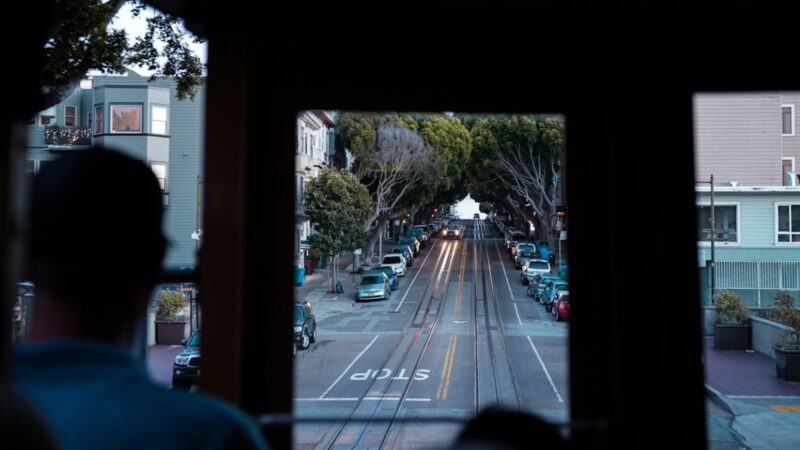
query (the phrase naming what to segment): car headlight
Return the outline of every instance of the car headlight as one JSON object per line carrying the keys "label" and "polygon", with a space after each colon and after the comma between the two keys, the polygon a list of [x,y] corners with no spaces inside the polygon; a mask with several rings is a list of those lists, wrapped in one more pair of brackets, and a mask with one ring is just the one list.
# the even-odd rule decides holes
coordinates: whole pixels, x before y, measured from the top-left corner
{"label": "car headlight", "polygon": [[182,355],[180,354],[176,356],[175,360],[175,364],[178,365],[184,365],[182,366],[188,365],[188,364],[190,357],[186,355]]}
{"label": "car headlight", "polygon": [[293,327],[294,331],[295,332],[301,332],[302,330],[302,326],[295,326]]}

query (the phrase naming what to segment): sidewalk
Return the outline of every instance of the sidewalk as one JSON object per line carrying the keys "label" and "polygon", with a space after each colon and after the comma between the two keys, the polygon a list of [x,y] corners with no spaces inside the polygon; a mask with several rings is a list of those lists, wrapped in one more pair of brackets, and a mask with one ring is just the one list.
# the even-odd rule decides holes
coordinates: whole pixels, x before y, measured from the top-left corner
{"label": "sidewalk", "polygon": [[713,337],[704,337],[704,355],[707,393],[734,416],[731,425],[732,430],[741,437],[743,443],[753,449],[781,449],[800,448],[800,383],[785,382],[777,378],[774,360],[764,355],[755,352],[739,351],[720,351],[715,349]]}

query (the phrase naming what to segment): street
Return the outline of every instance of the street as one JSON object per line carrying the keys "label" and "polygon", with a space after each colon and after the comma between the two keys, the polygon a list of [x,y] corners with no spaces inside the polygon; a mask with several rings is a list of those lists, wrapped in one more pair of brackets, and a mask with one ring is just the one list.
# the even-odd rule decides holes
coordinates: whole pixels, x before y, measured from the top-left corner
{"label": "street", "polygon": [[[318,321],[317,342],[305,351],[298,352],[295,364],[295,409],[297,417],[311,421],[295,425],[295,448],[426,448],[451,444],[461,427],[461,422],[488,405],[499,404],[509,408],[532,412],[559,425],[568,422],[568,385],[567,324],[557,322],[527,295],[495,229],[482,220],[457,222],[465,227],[462,240],[435,239],[424,249],[389,300],[356,304],[352,299],[319,300],[314,303]],[[349,309],[341,304],[354,302]]]}

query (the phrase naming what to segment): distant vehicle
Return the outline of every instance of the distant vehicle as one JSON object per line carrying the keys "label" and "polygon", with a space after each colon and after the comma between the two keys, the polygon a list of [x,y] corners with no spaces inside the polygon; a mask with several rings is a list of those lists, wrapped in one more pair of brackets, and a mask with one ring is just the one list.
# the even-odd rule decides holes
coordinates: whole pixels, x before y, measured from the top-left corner
{"label": "distant vehicle", "polygon": [[528,284],[527,292],[526,292],[529,297],[536,297],[536,292],[537,288],[542,287],[549,281],[555,281],[561,279],[556,275],[548,273],[544,273],[542,274],[538,274],[531,278]]}
{"label": "distant vehicle", "polygon": [[555,281],[551,281],[546,284],[539,299],[541,303],[545,305],[547,312],[552,312],[552,306],[555,299],[562,293],[568,293],[569,287],[568,283],[565,281],[560,279]]}
{"label": "distant vehicle", "polygon": [[518,249],[514,257],[514,265],[516,269],[520,269],[530,260],[536,258],[535,248],[532,244],[530,245],[519,245]]}
{"label": "distant vehicle", "polygon": [[356,296],[356,301],[371,300],[381,299],[382,300],[388,300],[391,294],[390,282],[388,276],[383,273],[378,274],[370,274],[362,276]]}
{"label": "distant vehicle", "polygon": [[172,388],[176,390],[190,390],[191,386],[197,384],[200,372],[200,360],[201,356],[200,347],[200,330],[196,330],[189,340],[184,343],[185,347],[175,358],[173,365]]}
{"label": "distant vehicle", "polygon": [[456,240],[460,239],[461,235],[461,233],[459,229],[453,228],[448,228],[445,232],[443,236],[443,239],[456,239]]}
{"label": "distant vehicle", "polygon": [[390,283],[390,287],[393,291],[399,287],[399,277],[393,268],[389,265],[380,265],[371,269],[370,273],[382,273],[386,274],[389,279]]}
{"label": "distant vehicle", "polygon": [[474,219],[480,219],[480,215],[479,213],[475,213],[473,216]]}
{"label": "distant vehicle", "polygon": [[396,271],[399,276],[405,276],[406,272],[406,266],[407,264],[404,256],[400,253],[391,253],[383,256],[381,263],[381,265],[389,265]]}
{"label": "distant vehicle", "polygon": [[308,349],[312,343],[316,342],[316,324],[315,315],[308,301],[295,303],[295,311],[294,328],[295,342],[298,348],[302,350]]}

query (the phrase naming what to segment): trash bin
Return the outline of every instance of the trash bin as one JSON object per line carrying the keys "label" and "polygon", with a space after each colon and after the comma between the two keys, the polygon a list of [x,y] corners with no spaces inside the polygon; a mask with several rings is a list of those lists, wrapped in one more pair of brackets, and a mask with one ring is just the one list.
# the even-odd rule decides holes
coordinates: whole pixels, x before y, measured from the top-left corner
{"label": "trash bin", "polygon": [[297,267],[296,269],[295,267],[295,286],[300,287],[302,287],[304,282],[305,273],[305,269],[301,267]]}

